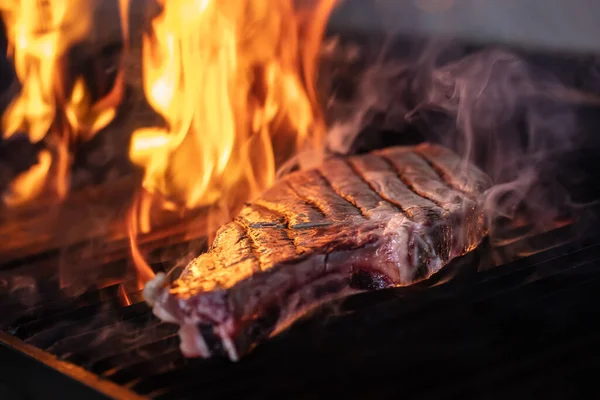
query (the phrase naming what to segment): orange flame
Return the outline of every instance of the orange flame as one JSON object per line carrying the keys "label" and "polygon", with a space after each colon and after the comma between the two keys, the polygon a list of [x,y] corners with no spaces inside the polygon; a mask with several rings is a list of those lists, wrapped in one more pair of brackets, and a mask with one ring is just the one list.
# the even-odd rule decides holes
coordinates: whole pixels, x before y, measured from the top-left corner
{"label": "orange flame", "polygon": [[126,307],[131,305],[133,303],[132,302],[127,292],[123,283],[120,283],[118,287],[118,297],[120,301],[122,306]]}
{"label": "orange flame", "polygon": [[[142,255],[137,243],[138,230],[142,230],[142,233],[146,233],[150,230],[148,218],[150,211],[149,211],[152,199],[147,192],[143,191],[135,197],[133,204],[129,211],[129,215],[127,219],[127,226],[129,237],[132,259],[136,268],[137,274],[137,285],[138,289],[142,289],[145,283],[154,278],[155,274]],[[141,216],[142,220],[138,222]]]}
{"label": "orange flame", "polygon": [[28,172],[20,175],[12,182],[12,188],[11,192],[4,195],[4,201],[6,205],[11,206],[17,205],[24,199],[36,197],[39,195],[51,165],[52,157],[48,150],[42,150],[38,155],[38,163],[31,167]]}
{"label": "orange flame", "polygon": [[90,93],[82,77],[78,77],[73,81],[67,76],[61,63],[66,53],[74,44],[82,41],[90,33],[93,7],[89,0],[17,0],[11,1],[0,1],[0,11],[5,22],[9,47],[8,52],[14,63],[17,76],[22,86],[20,93],[9,106],[2,117],[2,132],[6,139],[18,132],[27,133],[32,144],[46,140],[48,151],[40,155],[40,163],[21,174],[11,185],[8,205],[17,205],[25,203],[48,189],[59,199],[64,198],[68,187],[70,159],[69,147],[76,140],[88,140],[113,119],[123,94],[123,84],[122,69],[111,92],[93,105]]}
{"label": "orange flame", "polygon": [[[130,149],[130,159],[144,170],[143,187],[145,191],[160,195],[187,208],[212,205],[217,202],[232,210],[273,183],[277,165],[307,146],[317,147],[324,136],[324,122],[317,103],[314,85],[318,52],[325,26],[336,0],[161,0],[162,11],[152,22],[152,32],[143,38],[143,74],[144,90],[149,103],[166,120],[166,128],[146,128],[133,132]],[[133,256],[137,259],[137,247],[132,246]],[[148,265],[139,264],[142,271]]]}

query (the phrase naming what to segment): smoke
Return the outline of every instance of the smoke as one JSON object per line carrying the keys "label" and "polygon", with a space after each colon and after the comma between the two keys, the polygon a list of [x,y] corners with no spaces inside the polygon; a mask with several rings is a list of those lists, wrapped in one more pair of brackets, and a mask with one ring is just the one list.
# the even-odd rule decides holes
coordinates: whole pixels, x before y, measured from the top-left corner
{"label": "smoke", "polygon": [[349,99],[334,93],[330,99],[328,112],[332,117],[327,144],[329,153],[351,154],[383,145],[408,144],[418,141],[433,141],[451,148],[467,162],[474,163],[491,176],[495,184],[485,195],[483,202],[492,241],[504,234],[500,229],[506,221],[526,218],[531,230],[540,231],[548,229],[558,217],[573,210],[576,206],[559,175],[564,176],[566,159],[583,147],[578,108],[583,107],[599,107],[600,98],[561,81],[557,75],[515,52],[500,48],[472,50],[445,42],[431,42],[419,50],[415,56],[399,59],[393,57],[392,46],[386,47],[374,61],[363,58],[363,70],[348,83],[357,89]]}

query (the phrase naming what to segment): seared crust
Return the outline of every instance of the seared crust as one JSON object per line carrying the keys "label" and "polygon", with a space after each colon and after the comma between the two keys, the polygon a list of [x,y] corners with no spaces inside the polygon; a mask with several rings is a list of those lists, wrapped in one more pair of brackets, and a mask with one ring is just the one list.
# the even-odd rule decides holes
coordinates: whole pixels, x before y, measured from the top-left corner
{"label": "seared crust", "polygon": [[[480,203],[483,192],[491,186],[491,180],[474,166],[465,163],[450,150],[431,144],[423,144],[415,147],[395,147],[365,155],[331,159],[317,169],[293,173],[282,179],[255,201],[246,205],[235,220],[220,229],[209,251],[191,262],[176,282],[161,291],[154,290],[152,301],[156,313],[160,318],[181,324],[182,350],[186,355],[208,357],[218,346],[233,360],[255,343],[290,321],[303,311],[321,302],[367,288],[409,284],[426,278],[437,271],[451,259],[466,253],[478,245],[486,233]],[[204,336],[198,325],[211,328],[220,345],[211,346],[202,338],[189,339],[195,335]],[[364,287],[352,287],[356,276],[373,278],[377,285],[368,282]]]}

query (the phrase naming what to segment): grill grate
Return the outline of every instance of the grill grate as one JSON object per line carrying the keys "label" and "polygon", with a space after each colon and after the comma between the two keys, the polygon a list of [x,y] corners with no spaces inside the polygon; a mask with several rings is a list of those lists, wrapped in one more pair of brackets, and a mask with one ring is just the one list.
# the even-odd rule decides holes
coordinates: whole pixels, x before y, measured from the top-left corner
{"label": "grill grate", "polygon": [[[487,271],[477,272],[477,268],[489,257],[491,247],[487,244],[449,266],[432,280],[415,286],[362,294],[332,305],[322,307],[261,347],[240,362],[232,363],[222,359],[186,360],[179,353],[176,327],[156,321],[137,290],[127,292],[132,304],[124,307],[117,283],[73,298],[59,289],[57,284],[46,282],[39,295],[39,304],[19,310],[14,300],[0,302],[0,314],[14,316],[8,320],[2,317],[3,329],[14,336],[1,336],[6,345],[0,350],[16,352],[21,343],[43,350],[40,354],[57,356],[66,365],[79,365],[96,377],[95,384],[86,384],[106,393],[114,393],[115,387],[104,388],[103,380],[119,386],[118,399],[133,393],[154,398],[194,398],[198,396],[290,397],[307,398],[345,394],[376,396],[407,395],[419,397],[465,395],[503,398],[507,395],[545,393],[573,394],[572,389],[583,387],[585,372],[600,363],[594,356],[598,351],[599,312],[595,306],[600,299],[600,234],[564,243],[578,228],[573,224],[508,244],[535,254]],[[541,252],[524,245],[543,242],[545,249]]]}

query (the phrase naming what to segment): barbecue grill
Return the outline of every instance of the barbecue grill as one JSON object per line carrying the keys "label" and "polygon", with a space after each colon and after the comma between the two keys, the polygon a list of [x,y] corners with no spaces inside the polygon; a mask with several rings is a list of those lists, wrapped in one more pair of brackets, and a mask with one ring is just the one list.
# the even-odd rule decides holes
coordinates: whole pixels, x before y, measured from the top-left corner
{"label": "barbecue grill", "polygon": [[[474,251],[456,260],[426,281],[411,286],[364,293],[321,306],[235,364],[225,359],[185,359],[178,348],[177,327],[156,320],[130,275],[129,242],[123,236],[89,240],[90,234],[64,248],[60,238],[51,237],[0,253],[0,399],[46,398],[50,396],[127,399],[150,398],[310,398],[346,395],[373,398],[403,396],[418,398],[569,398],[581,396],[595,388],[594,373],[600,365],[600,312],[595,305],[600,303],[600,233],[597,228],[598,169],[596,130],[600,125],[598,106],[567,104],[576,117],[577,147],[565,153],[561,170],[548,172],[563,185],[575,207],[562,211],[543,229],[532,229],[526,218],[513,220],[504,226],[506,240],[487,240]],[[572,87],[594,91],[598,86],[596,55],[587,45],[570,52],[564,48],[577,44],[564,39],[561,51],[536,48],[543,35],[532,33],[527,41],[498,44],[507,38],[496,37],[477,43],[463,38],[452,45],[451,57],[460,57],[486,47],[502,45]],[[183,222],[166,218],[162,228],[141,237],[140,245],[156,271],[166,271],[186,257],[205,251],[208,239],[199,233],[203,212],[193,213]],[[376,45],[386,44],[388,56],[407,58],[431,35],[425,23],[418,32],[401,32],[390,46],[386,34],[342,25],[344,8],[334,16],[330,34],[342,37],[345,44],[377,53]],[[407,124],[394,136],[374,118],[354,143],[353,152],[419,141],[423,133],[421,124]],[[69,220],[68,210],[90,200],[99,210],[129,194],[129,177],[125,172],[121,179],[77,192],[58,218]],[[362,65],[339,65],[342,56],[324,60],[324,76],[331,77],[329,90],[344,92],[353,85]],[[58,272],[65,269],[92,276],[65,281]],[[111,42],[104,54],[109,60],[122,46]],[[24,224],[25,217],[6,218],[4,225]],[[446,30],[431,29],[432,33],[458,34]],[[356,5],[350,2],[346,9],[349,14]],[[19,231],[6,228],[3,235]],[[88,266],[73,270],[73,264]],[[329,119],[338,118],[333,109]],[[459,10],[452,17],[460,19]]]}

